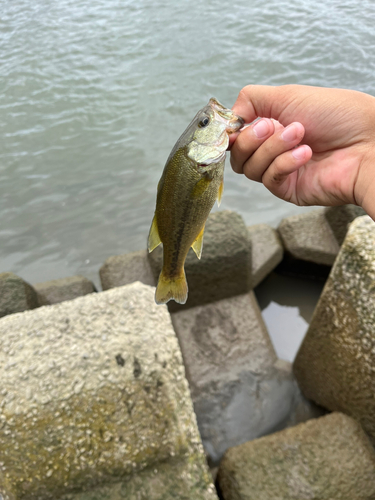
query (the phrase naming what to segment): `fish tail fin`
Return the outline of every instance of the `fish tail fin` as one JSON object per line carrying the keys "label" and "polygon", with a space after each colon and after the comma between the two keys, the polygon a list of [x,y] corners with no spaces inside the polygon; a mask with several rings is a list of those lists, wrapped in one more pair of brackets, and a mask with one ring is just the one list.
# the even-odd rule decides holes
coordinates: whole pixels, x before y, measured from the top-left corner
{"label": "fish tail fin", "polygon": [[155,294],[155,300],[157,304],[162,304],[166,303],[171,299],[175,300],[178,304],[185,304],[187,299],[188,293],[188,288],[184,270],[182,267],[181,273],[175,277],[171,277],[167,276],[163,269],[160,274]]}

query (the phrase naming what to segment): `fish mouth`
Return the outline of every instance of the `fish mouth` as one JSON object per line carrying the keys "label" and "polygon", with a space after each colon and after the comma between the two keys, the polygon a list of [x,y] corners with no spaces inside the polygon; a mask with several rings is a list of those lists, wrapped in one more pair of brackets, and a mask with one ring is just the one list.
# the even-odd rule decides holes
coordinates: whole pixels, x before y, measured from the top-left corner
{"label": "fish mouth", "polygon": [[236,132],[242,128],[245,124],[245,120],[241,117],[233,113],[231,109],[226,108],[218,101],[214,98],[211,98],[209,103],[215,115],[215,119],[225,124],[226,126],[226,132],[229,134]]}

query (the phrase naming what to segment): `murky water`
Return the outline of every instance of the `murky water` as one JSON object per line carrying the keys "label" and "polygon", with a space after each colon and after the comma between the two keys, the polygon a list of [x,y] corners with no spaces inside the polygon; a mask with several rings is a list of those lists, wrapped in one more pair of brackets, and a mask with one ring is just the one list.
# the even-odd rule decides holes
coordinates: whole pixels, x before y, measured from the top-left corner
{"label": "murky water", "polygon": [[[125,0],[62,0],[55,2],[44,0],[0,0],[0,271],[13,271],[32,283],[81,273],[98,283],[97,270],[108,256],[144,248],[155,201],[156,185],[169,151],[194,114],[213,94],[227,106],[232,105],[241,87],[249,83],[279,84],[296,83],[353,88],[375,94],[375,3],[364,0],[360,5],[352,0],[306,1],[300,4],[287,0],[225,2],[221,0],[165,2]],[[303,210],[276,199],[261,186],[234,174],[228,166],[222,208],[238,211],[248,224],[264,222],[276,225],[282,217]]]}

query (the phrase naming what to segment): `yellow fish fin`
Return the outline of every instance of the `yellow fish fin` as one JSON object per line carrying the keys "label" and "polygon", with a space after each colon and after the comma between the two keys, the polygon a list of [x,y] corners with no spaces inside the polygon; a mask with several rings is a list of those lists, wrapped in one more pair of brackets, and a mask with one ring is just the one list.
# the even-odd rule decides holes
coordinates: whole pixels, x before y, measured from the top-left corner
{"label": "yellow fish fin", "polygon": [[224,179],[223,179],[220,185],[218,192],[217,199],[218,207],[220,206],[223,192],[224,186]]}
{"label": "yellow fish fin", "polygon": [[155,214],[151,225],[151,226],[148,239],[148,251],[151,252],[161,243],[156,219],[156,215]]}
{"label": "yellow fish fin", "polygon": [[174,300],[180,304],[185,304],[187,299],[188,293],[188,288],[184,270],[182,267],[181,273],[176,277],[168,277],[163,269],[160,274],[155,294],[155,300],[157,304],[162,304],[166,303],[170,300]]}
{"label": "yellow fish fin", "polygon": [[203,227],[196,239],[191,246],[193,249],[195,253],[199,260],[201,258],[203,245],[203,239],[205,226],[203,226]]}
{"label": "yellow fish fin", "polygon": [[207,176],[205,176],[197,182],[194,187],[191,193],[190,197],[194,199],[194,198],[198,198],[202,196],[205,191],[206,191],[210,184],[212,179],[211,179]]}

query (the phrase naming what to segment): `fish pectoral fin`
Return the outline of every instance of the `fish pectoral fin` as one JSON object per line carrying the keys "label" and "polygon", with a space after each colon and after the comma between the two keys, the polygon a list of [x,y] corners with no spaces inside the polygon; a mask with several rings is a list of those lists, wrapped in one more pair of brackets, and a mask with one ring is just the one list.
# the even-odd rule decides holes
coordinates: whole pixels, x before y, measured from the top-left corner
{"label": "fish pectoral fin", "polygon": [[196,183],[191,193],[190,198],[195,199],[201,197],[208,188],[210,185],[212,179],[208,176],[205,175],[205,176]]}
{"label": "fish pectoral fin", "polygon": [[218,192],[217,199],[218,207],[220,207],[222,197],[224,186],[224,179],[223,179],[220,185]]}
{"label": "fish pectoral fin", "polygon": [[201,259],[203,244],[203,239],[205,226],[203,226],[203,227],[196,239],[191,246],[195,253],[199,260],[200,259]]}
{"label": "fish pectoral fin", "polygon": [[160,245],[161,241],[159,234],[156,218],[155,214],[151,225],[151,226],[148,239],[148,251],[151,252],[159,245]]}

